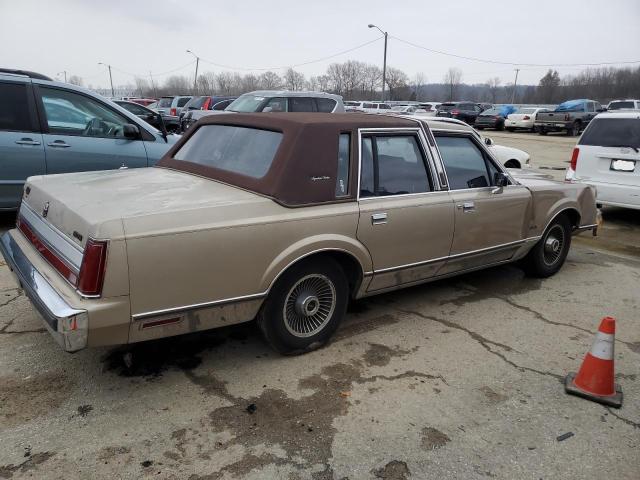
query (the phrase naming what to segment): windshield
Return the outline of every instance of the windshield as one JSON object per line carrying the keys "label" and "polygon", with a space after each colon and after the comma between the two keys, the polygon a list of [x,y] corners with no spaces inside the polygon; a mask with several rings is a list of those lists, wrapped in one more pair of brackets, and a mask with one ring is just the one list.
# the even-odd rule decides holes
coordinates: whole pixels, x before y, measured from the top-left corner
{"label": "windshield", "polygon": [[631,109],[635,108],[634,102],[632,101],[619,101],[617,102],[611,102],[608,107],[608,110]]}
{"label": "windshield", "polygon": [[638,148],[640,145],[640,118],[595,118],[584,132],[578,144],[583,145],[607,147],[614,147],[625,146]]}
{"label": "windshield", "polygon": [[265,97],[247,94],[239,97],[228,106],[225,110],[229,111],[238,112],[254,112],[258,111],[261,106],[266,99]]}
{"label": "windshield", "polygon": [[255,178],[262,178],[269,169],[282,139],[282,133],[245,127],[221,125],[204,125],[196,131],[174,156],[175,159],[190,162]]}

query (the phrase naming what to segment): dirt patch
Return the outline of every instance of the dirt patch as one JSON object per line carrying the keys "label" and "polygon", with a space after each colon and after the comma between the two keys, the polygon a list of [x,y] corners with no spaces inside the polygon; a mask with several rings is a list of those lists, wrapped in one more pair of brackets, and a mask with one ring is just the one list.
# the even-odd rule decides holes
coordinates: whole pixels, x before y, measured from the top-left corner
{"label": "dirt patch", "polygon": [[640,342],[628,342],[630,343],[626,343],[626,345],[632,352],[640,354]]}
{"label": "dirt patch", "polygon": [[386,314],[365,320],[359,320],[348,318],[341,324],[332,341],[338,341],[353,337],[364,333],[368,333],[379,328],[397,323],[399,322],[398,318],[392,315]]}
{"label": "dirt patch", "polygon": [[14,473],[18,472],[21,473],[27,472],[34,469],[39,465],[45,462],[50,458],[55,455],[55,452],[41,452],[29,456],[27,460],[17,465],[11,464],[0,466],[0,478],[5,479],[9,479],[13,477]]}
{"label": "dirt patch", "polygon": [[494,404],[500,403],[508,399],[508,396],[498,393],[492,390],[489,386],[485,386],[478,388],[490,402]]}
{"label": "dirt patch", "polygon": [[364,356],[364,362],[369,366],[386,366],[393,357],[403,356],[416,351],[418,347],[410,350],[403,350],[398,346],[391,348],[385,345],[370,343],[368,348]]}
{"label": "dirt patch", "polygon": [[67,377],[58,373],[51,372],[22,378],[15,376],[8,376],[0,378],[0,418],[0,427],[11,427],[22,424],[49,413],[56,409],[70,396],[73,385]]}
{"label": "dirt patch", "polygon": [[411,474],[406,462],[396,460],[392,460],[392,461],[386,464],[385,466],[373,471],[372,472],[376,478],[388,480],[406,480]]}
{"label": "dirt patch", "polygon": [[103,448],[97,453],[96,458],[101,461],[106,462],[121,455],[129,454],[131,450],[129,447],[119,446],[109,446]]}
{"label": "dirt patch", "polygon": [[430,451],[443,447],[446,443],[450,442],[450,438],[447,435],[433,427],[426,427],[422,429],[421,435],[422,433],[421,445],[422,449]]}

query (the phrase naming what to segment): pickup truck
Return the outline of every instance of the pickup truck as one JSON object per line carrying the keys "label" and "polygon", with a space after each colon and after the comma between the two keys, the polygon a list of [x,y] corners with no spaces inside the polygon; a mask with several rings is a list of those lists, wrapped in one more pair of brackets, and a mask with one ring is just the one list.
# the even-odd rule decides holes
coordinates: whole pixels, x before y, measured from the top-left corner
{"label": "pickup truck", "polygon": [[566,101],[557,106],[554,111],[545,113],[538,113],[535,121],[534,126],[540,135],[545,135],[549,132],[565,131],[567,135],[574,136],[578,136],[580,133],[596,115],[604,110],[598,102],[586,99]]}

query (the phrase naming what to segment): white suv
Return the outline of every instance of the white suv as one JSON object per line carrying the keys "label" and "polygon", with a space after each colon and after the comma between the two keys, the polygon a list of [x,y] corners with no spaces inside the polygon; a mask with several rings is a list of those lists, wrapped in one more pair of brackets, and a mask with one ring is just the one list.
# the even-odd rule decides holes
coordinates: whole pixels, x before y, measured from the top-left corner
{"label": "white suv", "polygon": [[640,112],[623,111],[616,113],[605,113],[597,115],[586,128],[573,152],[569,168],[566,173],[566,181],[586,183],[596,187],[598,204],[640,209]]}

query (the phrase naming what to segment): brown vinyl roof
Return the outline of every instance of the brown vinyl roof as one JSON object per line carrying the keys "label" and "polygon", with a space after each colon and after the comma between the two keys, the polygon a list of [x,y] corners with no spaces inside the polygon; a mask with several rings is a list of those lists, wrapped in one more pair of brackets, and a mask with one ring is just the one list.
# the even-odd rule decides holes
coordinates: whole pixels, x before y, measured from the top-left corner
{"label": "brown vinyl roof", "polygon": [[[419,124],[411,120],[389,116],[353,113],[231,113],[206,116],[199,120],[165,155],[156,166],[188,172],[213,179],[267,196],[287,206],[299,206],[336,201],[335,194],[339,133],[351,133],[349,196],[339,198],[351,200],[355,198],[357,185],[357,132],[359,128],[417,128]],[[283,137],[270,168],[262,178],[255,178],[232,172],[186,161],[176,160],[172,157],[202,125],[234,125],[283,132]]]}

